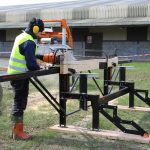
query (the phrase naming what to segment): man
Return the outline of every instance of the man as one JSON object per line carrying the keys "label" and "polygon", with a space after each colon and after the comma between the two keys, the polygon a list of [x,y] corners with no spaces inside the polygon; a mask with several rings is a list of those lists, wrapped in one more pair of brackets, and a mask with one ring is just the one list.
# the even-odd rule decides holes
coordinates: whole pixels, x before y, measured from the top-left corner
{"label": "man", "polygon": [[[22,73],[28,71],[32,71],[40,69],[39,65],[37,64],[36,57],[37,46],[34,40],[35,39],[37,38],[38,34],[44,30],[44,25],[42,20],[35,18],[33,18],[29,23],[28,27],[25,30],[25,31],[16,37],[12,51],[9,62],[8,71],[9,75],[10,74]],[[29,87],[29,79],[22,79],[20,80],[14,80],[10,82],[14,92],[14,101],[12,109],[12,119],[13,125],[12,134],[14,139],[16,138],[24,140],[31,139],[32,137],[31,135],[26,133],[23,128],[24,127],[23,122],[23,117],[24,111],[26,108],[28,95]]]}
{"label": "man", "polygon": [[51,44],[58,44],[59,43],[57,37],[53,37],[52,39],[51,37]]}

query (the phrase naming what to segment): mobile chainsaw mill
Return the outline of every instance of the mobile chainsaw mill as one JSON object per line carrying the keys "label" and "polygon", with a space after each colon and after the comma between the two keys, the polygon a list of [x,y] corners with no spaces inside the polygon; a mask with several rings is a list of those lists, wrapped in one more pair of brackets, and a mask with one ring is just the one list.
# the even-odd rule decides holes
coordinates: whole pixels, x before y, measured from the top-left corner
{"label": "mobile chainsaw mill", "polygon": [[[73,54],[73,42],[71,32],[65,20],[44,20],[45,24],[47,25],[50,23],[59,23],[62,30],[61,32],[51,32],[45,31],[40,35],[39,42],[41,44],[44,40],[42,39],[51,39],[52,37],[56,37],[61,40],[61,43],[55,44],[49,44],[49,48],[51,51],[47,54],[39,54],[38,57],[49,64],[47,67],[37,71],[26,72],[21,74],[15,74],[11,75],[7,74],[0,76],[0,82],[2,82],[26,78],[30,78],[30,81],[37,89],[56,110],[59,114],[59,123],[60,127],[66,127],[67,125],[66,118],[71,115],[79,111],[83,110],[87,111],[90,107],[92,110],[92,129],[98,131],[100,128],[99,124],[101,120],[99,116],[101,114],[104,116],[112,123],[123,132],[133,134],[140,135],[148,139],[149,134],[141,127],[134,121],[126,120],[122,119],[117,113],[117,106],[111,105],[110,106],[109,102],[117,98],[128,94],[129,104],[129,108],[134,108],[134,96],[136,96],[150,107],[150,99],[148,96],[148,90],[135,89],[134,82],[126,82],[126,67],[120,65],[120,64],[129,62],[125,60],[118,60],[117,56],[111,57],[107,56],[103,57],[95,57],[94,59],[89,57],[75,57]],[[38,76],[50,75],[50,74],[59,74],[59,102],[55,98],[41,82],[38,78]],[[79,100],[79,109],[72,112],[67,113],[67,101],[71,100]],[[97,81],[95,73],[90,72],[95,69],[99,70],[103,70],[103,86],[102,89]],[[88,79],[91,78],[98,89],[99,93],[95,94],[89,94],[88,89]],[[117,80],[113,80],[114,75],[113,70],[118,67]],[[78,93],[73,90],[76,85],[79,80],[79,89]],[[114,92],[112,89],[113,86],[118,86],[117,91]],[[107,110],[111,110],[112,114],[109,114]],[[127,128],[126,125],[131,126],[131,128]]]}

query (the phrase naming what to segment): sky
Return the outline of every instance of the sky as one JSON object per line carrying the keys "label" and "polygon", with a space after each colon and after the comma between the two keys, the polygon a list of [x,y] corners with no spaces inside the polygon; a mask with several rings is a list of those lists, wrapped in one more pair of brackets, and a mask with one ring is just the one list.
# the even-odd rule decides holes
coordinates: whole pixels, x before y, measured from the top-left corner
{"label": "sky", "polygon": [[31,4],[46,3],[51,2],[55,3],[53,2],[62,2],[73,1],[75,0],[0,0],[0,6],[5,6],[16,5]]}

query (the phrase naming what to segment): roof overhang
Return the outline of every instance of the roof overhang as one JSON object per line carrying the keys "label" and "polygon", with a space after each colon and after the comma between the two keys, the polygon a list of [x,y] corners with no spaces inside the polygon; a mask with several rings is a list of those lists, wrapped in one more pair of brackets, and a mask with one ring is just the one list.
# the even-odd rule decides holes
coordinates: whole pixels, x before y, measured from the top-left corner
{"label": "roof overhang", "polygon": [[[96,19],[91,19],[75,20],[67,20],[69,26],[72,27],[84,27],[101,26],[126,26],[137,25],[135,26],[140,25],[150,25],[150,17],[138,17],[134,18],[112,18]],[[27,27],[28,23],[26,22],[2,22],[4,23],[0,23],[0,27],[1,29],[16,28],[23,28]],[[51,25],[49,24],[44,25],[47,27],[50,26],[57,26],[55,27],[59,26],[58,23],[52,23]]]}
{"label": "roof overhang", "polygon": [[82,26],[91,26],[89,27],[96,26],[126,26],[137,25],[135,26],[140,25],[150,25],[150,17],[139,17],[137,18],[112,18],[96,19],[90,19],[78,20],[74,20],[68,21],[69,26],[79,27]]}

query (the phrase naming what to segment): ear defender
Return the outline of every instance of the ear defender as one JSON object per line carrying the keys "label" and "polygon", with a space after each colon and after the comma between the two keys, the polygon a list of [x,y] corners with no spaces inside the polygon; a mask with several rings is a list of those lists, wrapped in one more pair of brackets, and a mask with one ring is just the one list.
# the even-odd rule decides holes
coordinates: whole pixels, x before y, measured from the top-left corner
{"label": "ear defender", "polygon": [[34,27],[33,25],[33,33],[36,34],[39,32],[39,28],[36,24]]}

